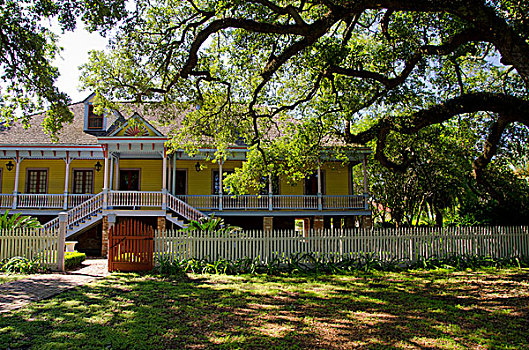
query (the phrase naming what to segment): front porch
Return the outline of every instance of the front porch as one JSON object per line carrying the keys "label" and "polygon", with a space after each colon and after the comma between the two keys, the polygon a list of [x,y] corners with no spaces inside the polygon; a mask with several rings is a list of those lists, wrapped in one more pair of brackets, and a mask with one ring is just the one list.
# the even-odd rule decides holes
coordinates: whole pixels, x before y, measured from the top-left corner
{"label": "front porch", "polygon": [[[368,210],[368,195],[252,195],[232,196],[220,194],[221,195],[178,195],[174,196],[190,206],[203,211],[227,211],[300,210],[320,211],[331,210],[337,211],[346,210]],[[33,194],[16,193],[12,194],[0,194],[0,208],[12,210],[33,212],[37,210],[56,210],[57,212],[74,208],[98,195],[96,194]],[[167,192],[161,191],[119,191],[111,190],[107,192],[106,201],[102,206],[107,209],[138,208],[156,208],[162,210],[167,209]]]}

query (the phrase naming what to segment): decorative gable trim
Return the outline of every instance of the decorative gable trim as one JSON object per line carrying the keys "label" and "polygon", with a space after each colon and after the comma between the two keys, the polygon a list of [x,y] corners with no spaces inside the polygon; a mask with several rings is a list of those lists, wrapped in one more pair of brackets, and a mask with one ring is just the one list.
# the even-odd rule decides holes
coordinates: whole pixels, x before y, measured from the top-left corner
{"label": "decorative gable trim", "polygon": [[114,137],[166,137],[161,133],[142,117],[138,113],[134,113],[125,123],[115,130],[107,136]]}

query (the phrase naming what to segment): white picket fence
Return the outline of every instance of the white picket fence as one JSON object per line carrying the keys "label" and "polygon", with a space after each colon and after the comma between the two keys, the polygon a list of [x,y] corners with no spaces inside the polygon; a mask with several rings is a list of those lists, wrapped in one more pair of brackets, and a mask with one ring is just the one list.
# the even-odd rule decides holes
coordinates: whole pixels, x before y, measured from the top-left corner
{"label": "white picket fence", "polygon": [[453,255],[475,255],[502,258],[517,256],[529,256],[529,227],[452,227],[450,228],[415,228],[393,229],[351,229],[310,231],[303,235],[292,230],[258,231],[242,231],[229,234],[215,235],[204,232],[162,231],[155,233],[155,259],[165,257],[178,260],[206,258],[210,260],[224,259],[233,260],[244,258],[257,259],[264,264],[274,258],[286,261],[294,255],[309,253],[323,260],[335,261],[369,255],[378,259],[390,261],[394,260],[413,261],[420,257],[439,257]]}
{"label": "white picket fence", "polygon": [[37,258],[51,268],[56,270],[58,267],[57,256],[59,235],[57,230],[32,229],[24,228],[19,229],[0,230],[0,260],[19,256],[30,259]]}

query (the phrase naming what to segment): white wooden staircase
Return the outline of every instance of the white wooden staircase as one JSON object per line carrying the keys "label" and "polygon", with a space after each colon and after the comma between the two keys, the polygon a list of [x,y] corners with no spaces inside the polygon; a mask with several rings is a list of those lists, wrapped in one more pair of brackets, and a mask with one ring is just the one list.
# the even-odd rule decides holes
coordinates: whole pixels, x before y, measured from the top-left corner
{"label": "white wooden staircase", "polygon": [[[93,197],[77,206],[67,211],[66,232],[66,238],[94,226],[102,220],[104,211],[103,193],[99,193]],[[198,220],[202,217],[207,217],[203,213],[171,194],[165,194],[166,198],[166,203],[165,207],[167,220],[182,228],[186,228],[186,222],[183,220]],[[142,198],[134,195],[131,200],[127,201],[126,206],[135,207],[140,207],[146,205],[135,198]],[[43,225],[45,229],[59,229],[59,219],[56,218]],[[162,208],[162,198],[163,194],[159,191],[160,200],[155,202]],[[109,204],[112,204],[112,191],[109,194]],[[153,193],[148,193],[151,199],[149,204],[152,204]],[[106,209],[105,212],[112,212],[112,209]]]}

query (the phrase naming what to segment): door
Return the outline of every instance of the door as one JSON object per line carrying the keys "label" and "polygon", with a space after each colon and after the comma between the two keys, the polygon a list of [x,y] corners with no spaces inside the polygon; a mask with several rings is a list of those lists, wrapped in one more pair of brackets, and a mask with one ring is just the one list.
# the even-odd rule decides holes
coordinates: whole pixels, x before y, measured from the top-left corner
{"label": "door", "polygon": [[133,219],[129,219],[118,223],[109,230],[108,268],[110,272],[115,271],[147,271],[153,269],[154,235],[154,231],[152,227],[138,220]]}
{"label": "door", "polygon": [[187,193],[187,171],[185,170],[176,170],[175,173],[175,185],[174,194],[178,196],[179,195],[186,195]]}
{"label": "door", "polygon": [[140,169],[120,169],[119,176],[119,191],[140,191]]}

